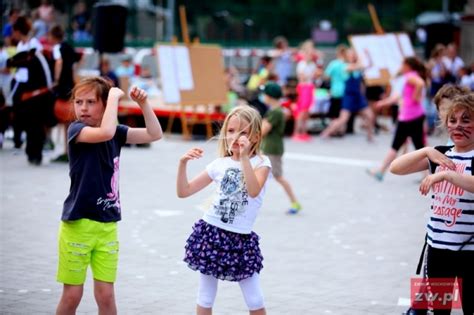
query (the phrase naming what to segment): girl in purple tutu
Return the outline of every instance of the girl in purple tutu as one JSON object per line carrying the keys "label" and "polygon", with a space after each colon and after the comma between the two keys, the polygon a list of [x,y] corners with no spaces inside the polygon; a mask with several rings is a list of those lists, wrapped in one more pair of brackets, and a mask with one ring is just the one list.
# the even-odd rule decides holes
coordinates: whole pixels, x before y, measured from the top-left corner
{"label": "girl in purple tutu", "polygon": [[177,183],[177,193],[180,198],[188,197],[201,190],[214,181],[217,185],[217,194],[212,204],[201,219],[194,225],[193,230],[186,243],[184,260],[190,268],[200,272],[200,277],[197,304],[197,315],[212,314],[212,308],[217,291],[218,279],[238,282],[251,315],[266,315],[259,279],[259,272],[263,267],[262,263],[263,259],[259,246],[259,236],[251,230],[261,207],[267,180],[271,167],[269,159],[259,153],[261,138],[261,118],[256,110],[248,106],[240,106],[233,109],[227,116],[223,124],[218,141],[219,158],[207,165],[206,169],[189,182],[187,176],[187,161],[203,157],[203,149],[193,148],[181,157],[178,168]]}

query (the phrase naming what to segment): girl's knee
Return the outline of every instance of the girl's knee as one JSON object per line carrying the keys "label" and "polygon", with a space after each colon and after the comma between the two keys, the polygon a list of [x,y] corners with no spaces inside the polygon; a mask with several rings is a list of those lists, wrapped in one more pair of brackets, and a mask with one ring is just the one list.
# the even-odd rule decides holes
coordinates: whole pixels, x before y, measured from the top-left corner
{"label": "girl's knee", "polygon": [[203,308],[209,309],[212,308],[215,300],[215,295],[211,293],[199,292],[197,300],[197,305],[198,305]]}
{"label": "girl's knee", "polygon": [[247,296],[246,295],[245,299],[247,306],[250,311],[256,311],[264,308],[264,302],[263,295],[259,294],[255,294],[257,295]]}
{"label": "girl's knee", "polygon": [[64,288],[60,303],[62,308],[63,307],[69,310],[73,310],[77,309],[82,298],[82,294],[83,292],[82,288],[72,286],[70,287],[66,287]]}

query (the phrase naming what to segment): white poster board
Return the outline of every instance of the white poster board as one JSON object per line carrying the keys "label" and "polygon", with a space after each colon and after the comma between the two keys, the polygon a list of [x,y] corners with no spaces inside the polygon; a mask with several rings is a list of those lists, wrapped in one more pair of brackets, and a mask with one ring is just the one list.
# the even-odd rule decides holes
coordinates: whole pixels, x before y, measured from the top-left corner
{"label": "white poster board", "polygon": [[349,36],[349,39],[358,56],[360,61],[366,68],[364,71],[364,79],[368,85],[387,85],[391,77],[395,77],[398,72],[405,57],[414,56],[415,52],[407,34],[403,33],[389,33],[380,35],[374,34]]}
{"label": "white poster board", "polygon": [[181,96],[180,91],[192,90],[194,88],[194,84],[192,71],[188,48],[183,46],[159,46],[157,50],[157,63],[158,63],[164,99],[165,103],[172,104],[178,104],[181,100]]}

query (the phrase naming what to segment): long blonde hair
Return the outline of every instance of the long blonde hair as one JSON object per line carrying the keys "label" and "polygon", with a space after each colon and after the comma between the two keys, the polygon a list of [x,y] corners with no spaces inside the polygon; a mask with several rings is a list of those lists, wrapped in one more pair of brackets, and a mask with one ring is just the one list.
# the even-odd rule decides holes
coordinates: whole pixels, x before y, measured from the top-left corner
{"label": "long blonde hair", "polygon": [[[230,118],[236,116],[240,119],[241,123],[247,123],[249,128],[249,133],[248,137],[251,144],[249,155],[253,156],[260,153],[261,135],[261,130],[262,120],[260,115],[257,110],[247,105],[242,105],[234,108],[226,117],[223,124],[219,134],[218,143],[218,155],[221,157],[226,157],[232,155],[229,144],[227,141],[226,132]],[[245,129],[247,126],[244,127],[240,129]]]}

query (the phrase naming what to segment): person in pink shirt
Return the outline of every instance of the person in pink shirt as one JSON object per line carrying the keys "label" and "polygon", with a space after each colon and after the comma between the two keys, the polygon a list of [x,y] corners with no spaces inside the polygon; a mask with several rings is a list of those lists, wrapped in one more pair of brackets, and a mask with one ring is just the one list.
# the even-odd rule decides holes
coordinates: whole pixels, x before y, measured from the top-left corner
{"label": "person in pink shirt", "polygon": [[377,169],[368,170],[369,175],[382,182],[384,175],[391,163],[397,156],[399,150],[409,137],[410,137],[414,145],[417,150],[425,146],[424,133],[423,127],[425,116],[422,102],[424,97],[425,87],[426,70],[422,62],[417,57],[408,57],[404,59],[401,69],[401,73],[403,74],[405,81],[399,106],[398,122],[391,148],[387,154],[381,166]]}

